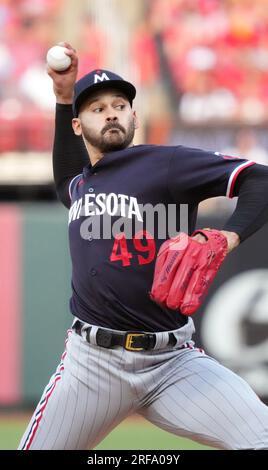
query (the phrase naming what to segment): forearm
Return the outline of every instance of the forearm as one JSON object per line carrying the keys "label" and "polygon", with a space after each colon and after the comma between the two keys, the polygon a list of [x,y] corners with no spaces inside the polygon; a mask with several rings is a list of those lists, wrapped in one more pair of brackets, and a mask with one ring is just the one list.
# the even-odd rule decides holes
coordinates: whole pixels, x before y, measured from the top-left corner
{"label": "forearm", "polygon": [[56,107],[55,132],[53,151],[53,169],[56,188],[58,190],[62,182],[68,178],[73,177],[80,173],[85,165],[89,163],[88,155],[84,144],[82,138],[76,136],[73,131],[71,123],[73,115],[71,105],[57,104]]}
{"label": "forearm", "polygon": [[241,242],[246,239],[262,227],[268,220],[268,167],[260,165],[255,165],[248,169],[246,175],[241,174],[241,181],[239,185],[238,196],[238,202],[235,210],[222,229],[225,231],[234,233],[238,235]]}

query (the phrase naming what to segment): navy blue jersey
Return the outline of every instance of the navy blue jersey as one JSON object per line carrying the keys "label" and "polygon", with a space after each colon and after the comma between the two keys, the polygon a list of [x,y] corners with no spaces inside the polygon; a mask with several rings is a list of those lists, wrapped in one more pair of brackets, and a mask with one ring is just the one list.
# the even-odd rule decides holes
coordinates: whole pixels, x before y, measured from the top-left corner
{"label": "navy blue jersey", "polygon": [[[154,272],[155,258],[161,244],[172,235],[168,231],[168,222],[172,222],[172,229],[187,231],[191,234],[195,227],[198,203],[207,198],[226,195],[232,197],[237,176],[245,168],[254,163],[247,160],[224,156],[213,153],[181,146],[173,147],[166,146],[138,145],[120,151],[108,153],[94,166],[87,165],[81,174],[74,177],[69,183],[70,200],[69,223],[69,234],[72,263],[72,297],[70,303],[72,313],[87,323],[120,330],[162,331],[176,329],[187,321],[180,312],[163,308],[151,301],[149,294]],[[161,216],[156,211],[154,215],[155,224],[150,223],[147,211],[142,212],[144,207],[160,207]],[[172,220],[168,221],[170,207],[175,208],[171,215]],[[109,238],[109,223],[112,230]],[[158,223],[161,217],[160,229]]]}

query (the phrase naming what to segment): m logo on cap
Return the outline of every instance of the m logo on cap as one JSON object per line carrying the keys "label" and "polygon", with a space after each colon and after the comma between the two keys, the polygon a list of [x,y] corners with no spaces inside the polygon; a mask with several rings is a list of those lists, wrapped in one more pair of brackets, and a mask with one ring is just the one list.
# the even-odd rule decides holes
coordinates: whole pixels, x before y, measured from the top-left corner
{"label": "m logo on cap", "polygon": [[106,73],[102,73],[102,75],[95,74],[94,77],[94,84],[98,82],[99,81],[103,82],[105,80],[110,80]]}

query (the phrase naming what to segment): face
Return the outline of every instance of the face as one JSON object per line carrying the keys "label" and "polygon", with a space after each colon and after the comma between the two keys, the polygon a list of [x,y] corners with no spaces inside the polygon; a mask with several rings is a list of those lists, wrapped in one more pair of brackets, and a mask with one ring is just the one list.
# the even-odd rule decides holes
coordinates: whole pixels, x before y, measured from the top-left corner
{"label": "face", "polygon": [[136,114],[132,109],[128,100],[125,95],[118,90],[110,90],[103,90],[95,93],[88,98],[82,105],[80,109],[78,118],[73,119],[73,128],[76,135],[82,135],[86,143],[103,153],[108,152],[125,149],[131,145],[133,140],[136,128],[138,128]]}

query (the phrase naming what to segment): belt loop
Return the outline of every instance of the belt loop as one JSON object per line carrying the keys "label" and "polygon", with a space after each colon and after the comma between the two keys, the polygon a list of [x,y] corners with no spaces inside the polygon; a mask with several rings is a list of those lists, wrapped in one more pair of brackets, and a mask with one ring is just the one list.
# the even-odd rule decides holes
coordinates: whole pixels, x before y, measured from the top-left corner
{"label": "belt loop", "polygon": [[169,333],[167,332],[160,332],[155,334],[156,338],[156,340],[155,345],[153,349],[160,349],[164,348],[168,345],[169,339]]}
{"label": "belt loop", "polygon": [[188,317],[188,322],[182,327],[175,331],[173,331],[173,333],[176,339],[176,346],[180,346],[190,339],[195,332],[195,329],[193,321],[191,317]]}
{"label": "belt loop", "polygon": [[96,336],[98,329],[99,328],[95,325],[92,325],[90,331],[88,331],[89,335],[89,343],[90,343],[96,346],[97,344],[96,340]]}

